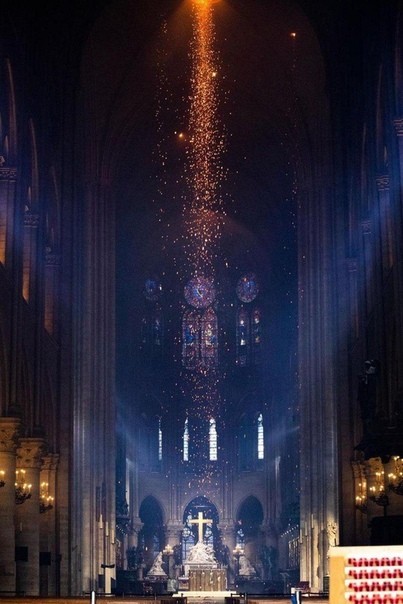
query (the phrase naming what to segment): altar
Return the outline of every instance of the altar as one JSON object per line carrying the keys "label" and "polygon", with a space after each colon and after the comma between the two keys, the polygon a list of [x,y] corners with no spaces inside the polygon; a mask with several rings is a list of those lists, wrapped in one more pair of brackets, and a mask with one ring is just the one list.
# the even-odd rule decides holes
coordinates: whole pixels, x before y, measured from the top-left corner
{"label": "altar", "polygon": [[189,570],[189,591],[214,591],[216,592],[225,591],[227,587],[227,574],[225,569],[197,569]]}

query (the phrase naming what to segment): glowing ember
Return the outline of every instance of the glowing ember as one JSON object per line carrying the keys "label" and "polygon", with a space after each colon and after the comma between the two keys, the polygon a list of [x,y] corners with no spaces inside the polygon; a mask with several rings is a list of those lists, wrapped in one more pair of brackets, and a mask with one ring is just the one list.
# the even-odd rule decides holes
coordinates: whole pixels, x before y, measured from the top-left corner
{"label": "glowing ember", "polygon": [[187,240],[185,244],[185,250],[195,275],[203,274],[214,276],[214,261],[216,243],[220,236],[221,219],[220,214],[221,206],[220,189],[224,176],[221,160],[224,144],[223,136],[220,132],[217,116],[218,101],[217,84],[217,53],[214,49],[214,35],[212,1],[195,0],[193,4],[193,37],[191,45],[192,68],[188,134],[190,143],[187,152],[187,179],[189,195],[184,207],[184,217],[187,228]]}

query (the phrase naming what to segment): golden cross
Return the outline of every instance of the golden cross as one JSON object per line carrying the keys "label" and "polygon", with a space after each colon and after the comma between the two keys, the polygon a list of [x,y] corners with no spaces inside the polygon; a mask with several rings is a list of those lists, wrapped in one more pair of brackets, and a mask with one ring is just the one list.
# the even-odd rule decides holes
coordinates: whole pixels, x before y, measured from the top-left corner
{"label": "golden cross", "polygon": [[198,526],[198,541],[201,542],[203,541],[203,524],[208,524],[212,522],[212,519],[205,519],[203,518],[203,514],[202,512],[198,512],[198,518],[196,519],[191,519],[189,522],[192,524],[197,524]]}

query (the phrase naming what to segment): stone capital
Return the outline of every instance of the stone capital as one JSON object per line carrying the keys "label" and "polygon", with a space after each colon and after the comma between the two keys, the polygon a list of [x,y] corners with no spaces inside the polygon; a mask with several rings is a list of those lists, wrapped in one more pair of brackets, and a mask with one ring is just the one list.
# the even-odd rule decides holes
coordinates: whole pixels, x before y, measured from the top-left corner
{"label": "stone capital", "polygon": [[396,134],[399,137],[403,136],[403,117],[399,117],[394,120],[394,123]]}
{"label": "stone capital", "polygon": [[51,252],[46,252],[45,258],[45,262],[47,267],[58,267],[60,264],[60,254],[58,254]]}
{"label": "stone capital", "polygon": [[29,211],[28,211],[24,213],[24,226],[28,228],[34,228],[38,227],[39,223],[39,214],[33,213]]}
{"label": "stone capital", "polygon": [[19,445],[17,451],[17,468],[32,468],[39,469],[41,468],[42,460],[46,453],[45,443],[44,439],[32,437],[33,438],[21,438],[19,441]]}
{"label": "stone capital", "polygon": [[0,417],[0,451],[13,453],[16,451],[18,443],[18,434],[20,427],[21,422],[19,418]]}
{"label": "stone capital", "polygon": [[349,273],[356,272],[358,268],[358,263],[356,258],[350,257],[346,259],[346,261],[347,269]]}
{"label": "stone capital", "polygon": [[0,181],[10,180],[11,181],[15,181],[17,177],[17,171],[15,167],[12,167],[4,166],[0,168]]}
{"label": "stone capital", "polygon": [[58,465],[59,460],[59,456],[58,454],[48,453],[41,458],[41,470],[48,471],[56,470]]}
{"label": "stone capital", "polygon": [[372,223],[370,219],[368,219],[361,222],[361,226],[363,235],[367,235],[371,234],[372,230]]}
{"label": "stone capital", "polygon": [[389,190],[389,184],[390,180],[389,175],[382,175],[376,178],[376,183],[378,191],[378,192],[387,191]]}

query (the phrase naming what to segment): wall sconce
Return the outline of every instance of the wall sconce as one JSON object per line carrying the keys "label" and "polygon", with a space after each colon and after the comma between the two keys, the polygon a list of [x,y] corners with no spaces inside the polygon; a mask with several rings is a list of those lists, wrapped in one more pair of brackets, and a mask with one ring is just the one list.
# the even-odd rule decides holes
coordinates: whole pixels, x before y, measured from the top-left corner
{"label": "wall sconce", "polygon": [[40,498],[39,509],[40,513],[44,513],[47,511],[51,510],[53,507],[54,498],[53,497],[49,495],[48,490],[49,486],[47,482],[42,482],[40,486]]}
{"label": "wall sconce", "polygon": [[4,470],[0,470],[0,488],[5,486],[5,484],[6,484],[4,479],[5,475],[5,471]]}
{"label": "wall sconce", "polygon": [[403,495],[403,460],[398,456],[393,456],[394,466],[394,471],[388,474],[388,488],[398,495]]}
{"label": "wall sconce", "polygon": [[15,501],[17,505],[23,504],[27,499],[31,498],[31,492],[32,485],[25,482],[25,470],[21,469],[16,471],[15,494]]}

